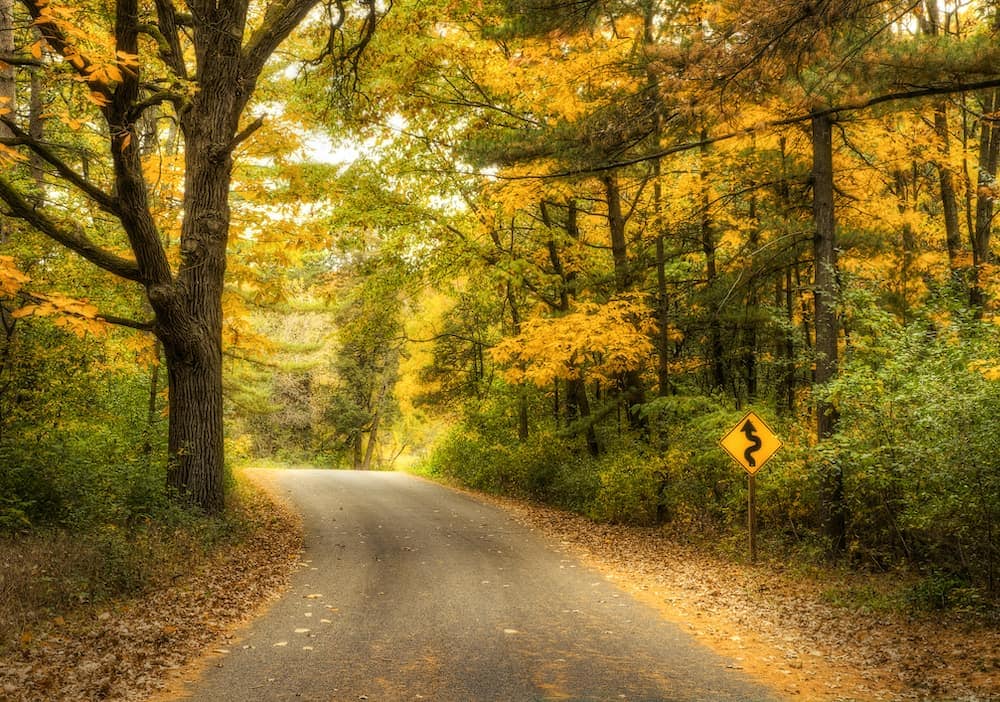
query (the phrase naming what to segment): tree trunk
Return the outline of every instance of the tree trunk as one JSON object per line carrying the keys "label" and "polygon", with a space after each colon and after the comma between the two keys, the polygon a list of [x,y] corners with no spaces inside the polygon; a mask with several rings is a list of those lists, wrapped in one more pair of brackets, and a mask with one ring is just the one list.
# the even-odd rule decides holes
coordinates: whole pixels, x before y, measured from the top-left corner
{"label": "tree trunk", "polygon": [[175,285],[165,294],[155,286],[149,288],[149,299],[157,315],[157,332],[164,346],[170,384],[170,414],[168,483],[211,513],[223,509],[224,457],[222,395],[222,297],[231,214],[229,204],[234,141],[245,100],[252,88],[238,72],[239,37],[205,28],[212,36],[195,42],[203,48],[201,90],[193,97],[191,109],[184,113],[180,123],[185,136],[185,210],[181,233],[181,264]]}
{"label": "tree trunk", "polygon": [[[9,56],[15,56],[14,20],[13,0],[0,0],[0,55]],[[0,64],[0,108],[17,112],[15,73],[14,66],[7,64]],[[0,124],[0,136],[7,137],[14,136],[6,125]]]}
{"label": "tree trunk", "polygon": [[589,453],[595,457],[600,454],[601,448],[593,424],[590,420],[591,412],[585,382],[582,378],[574,378],[567,381],[566,405],[567,415],[570,422],[577,421],[586,422],[585,437]]}
{"label": "tree trunk", "polygon": [[[839,327],[836,309],[838,290],[836,269],[837,263],[834,210],[832,122],[829,116],[819,115],[812,118],[813,169],[812,174],[814,197],[813,209],[815,229],[814,236],[814,281],[816,384],[821,387],[835,378],[837,372]],[[838,464],[825,466],[823,480],[823,497],[826,508],[827,531],[833,552],[840,552],[845,546],[846,527],[842,471]],[[824,399],[816,401],[817,437],[821,441],[833,435],[838,417],[836,410],[830,402]]]}
{"label": "tree trunk", "polygon": [[[667,292],[665,246],[665,229],[662,213],[662,162],[660,156],[652,155],[653,197],[652,204],[654,212],[653,232],[655,237],[656,271],[656,288],[655,307],[657,330],[654,341],[657,355],[657,396],[665,397],[673,392],[669,369],[669,300]],[[651,151],[655,154],[660,150],[663,133],[663,102],[658,74],[651,59],[646,70],[647,85],[654,104],[654,116],[653,131],[650,138]],[[656,43],[656,26],[658,3],[651,0],[643,4],[644,22],[644,41],[648,50],[655,51]]]}
{"label": "tree trunk", "polygon": [[[715,292],[714,288],[717,280],[716,245],[712,224],[710,207],[709,176],[706,161],[708,154],[708,145],[703,143],[700,150],[702,164],[700,173],[702,204],[700,227],[702,248],[705,258],[706,282],[706,293],[708,300],[709,354],[711,375],[710,382],[711,390],[726,388],[727,376],[723,358],[723,347],[719,305],[714,296]],[[708,138],[707,130],[703,129],[699,135],[704,143]]]}
{"label": "tree trunk", "polygon": [[608,173],[603,178],[607,203],[609,228],[611,247],[615,277],[615,291],[620,293],[629,290],[631,283],[631,273],[627,253],[626,222],[622,209],[620,188],[616,176],[612,173]]}
{"label": "tree trunk", "polygon": [[[785,327],[779,331],[777,355],[779,359],[779,391],[777,395],[777,409],[780,414],[793,414],[795,407],[796,379],[795,348],[795,329],[793,267],[798,268],[798,251],[792,250],[793,259],[786,265],[783,278],[779,277],[776,283],[775,308],[785,310]],[[779,187],[779,201],[781,206],[783,226],[782,233],[787,235],[793,231],[788,218],[791,211],[791,191],[789,183],[787,145],[785,137],[781,137],[779,141],[781,160],[781,181]]]}
{"label": "tree trunk", "polygon": [[[529,437],[529,420],[527,387],[523,383],[518,386],[518,395],[517,399],[518,413],[517,423],[518,439],[523,444]],[[507,281],[507,300],[511,310],[512,332],[515,337],[521,334],[521,323],[519,306],[511,282]]]}
{"label": "tree trunk", "polygon": [[779,395],[779,412],[789,415],[793,415],[795,408],[796,376],[795,360],[794,303],[792,269],[790,265],[785,268],[784,288],[782,292],[780,278],[778,284],[778,297],[776,301],[776,308],[784,307],[785,313],[786,326],[779,342],[779,356],[781,360],[781,391]]}
{"label": "tree trunk", "polygon": [[758,216],[756,195],[750,195],[748,218],[753,224],[748,237],[751,251],[749,258],[750,278],[750,288],[748,293],[744,326],[745,332],[742,356],[747,399],[751,404],[756,398],[758,390],[758,326],[760,318],[759,307],[759,293],[757,285],[754,281],[757,255],[760,239],[760,221]]}
{"label": "tree trunk", "polygon": [[202,358],[195,358],[177,349],[174,344],[164,340],[164,347],[167,363],[169,390],[168,484],[183,497],[209,512],[219,512],[224,506],[223,490],[222,389],[221,356],[206,351]]}
{"label": "tree trunk", "polygon": [[360,470],[363,463],[363,432],[359,429],[353,438],[352,445],[353,451],[352,470]]}
{"label": "tree trunk", "polygon": [[371,469],[371,467],[377,442],[381,416],[381,410],[377,407],[376,408],[368,435],[368,439],[361,468],[366,471]]}
{"label": "tree trunk", "polygon": [[667,292],[665,269],[666,262],[664,250],[664,234],[658,233],[656,240],[657,295],[656,300],[657,324],[657,393],[658,397],[665,397],[673,393],[673,388],[670,376],[669,300]]}
{"label": "tree trunk", "polygon": [[947,162],[950,149],[950,138],[946,102],[936,103],[934,115],[935,131],[939,140],[939,149],[942,155],[936,162],[939,178],[940,193],[945,224],[946,242],[950,270],[954,281],[959,281],[962,277],[961,255],[962,249],[957,198],[953,174]]}
{"label": "tree trunk", "polygon": [[[998,162],[1000,155],[1000,129],[991,121],[983,119],[980,124],[980,147],[977,186],[975,228],[972,238],[973,266],[973,278],[970,290],[970,305],[981,315],[985,301],[985,292],[982,285],[983,267],[991,263],[991,234],[994,208],[993,201]],[[983,101],[983,113],[990,116],[1000,105],[1000,91],[994,91],[986,96]]]}
{"label": "tree trunk", "polygon": [[[621,294],[631,291],[633,282],[631,269],[628,259],[626,231],[626,219],[622,210],[621,193],[617,178],[612,172],[603,177],[607,201],[610,235],[615,276],[615,292]],[[618,379],[622,398],[625,403],[630,427],[637,430],[645,430],[647,423],[638,412],[638,406],[645,402],[645,390],[639,370],[628,370]]]}

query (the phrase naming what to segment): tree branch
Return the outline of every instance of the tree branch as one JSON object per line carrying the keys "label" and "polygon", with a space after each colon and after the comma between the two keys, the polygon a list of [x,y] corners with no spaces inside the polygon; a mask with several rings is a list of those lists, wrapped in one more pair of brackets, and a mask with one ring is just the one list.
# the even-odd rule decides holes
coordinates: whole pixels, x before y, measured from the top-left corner
{"label": "tree branch", "polygon": [[36,208],[30,203],[4,179],[0,178],[0,200],[4,201],[10,209],[9,215],[26,221],[40,232],[106,271],[123,278],[137,282],[143,282],[137,262],[108,252],[92,241],[81,231],[72,231],[57,223]]}
{"label": "tree branch", "polygon": [[[152,332],[154,328],[155,320],[143,322],[114,315],[106,315],[99,312],[93,317],[69,310],[60,310],[60,314],[62,314],[86,320],[95,319],[112,325],[130,328],[141,331]],[[42,304],[50,301],[46,297],[38,294],[34,294],[22,290],[17,294],[21,299],[34,304]]]}
{"label": "tree branch", "polygon": [[151,332],[154,330],[155,320],[145,321],[139,321],[112,315],[98,314],[96,315],[96,319],[116,326],[120,326],[146,332]]}
{"label": "tree branch", "polygon": [[67,181],[75,186],[95,202],[101,209],[115,216],[119,216],[117,205],[112,197],[85,179],[57,156],[51,149],[34,139],[19,127],[17,123],[6,116],[0,116],[0,122],[8,128],[15,138],[11,139],[0,139],[0,143],[11,145],[24,145],[56,169],[59,174]]}
{"label": "tree branch", "polygon": [[174,73],[185,81],[188,77],[187,67],[184,61],[178,28],[179,21],[176,8],[170,0],[156,0],[155,4],[157,16],[157,25],[160,35],[157,41],[161,57]]}
{"label": "tree branch", "polygon": [[138,120],[142,113],[147,109],[168,102],[172,103],[179,108],[184,99],[180,94],[170,91],[162,91],[154,93],[145,99],[133,104],[129,109],[127,115],[127,119],[132,121]]}
{"label": "tree branch", "polygon": [[6,64],[10,66],[44,67],[46,65],[44,62],[37,59],[27,57],[11,55],[0,55],[0,63]]}
{"label": "tree branch", "polygon": [[111,97],[111,92],[108,85],[94,76],[100,73],[90,70],[94,64],[87,56],[77,51],[61,29],[49,18],[44,16],[42,11],[47,5],[37,0],[20,0],[21,5],[27,10],[39,32],[51,48],[63,57],[83,81],[87,83],[92,91],[101,95],[109,101]]}
{"label": "tree branch", "polygon": [[231,149],[235,149],[240,144],[251,136],[256,131],[262,127],[264,123],[264,118],[262,115],[246,126],[234,137],[231,145]]}
{"label": "tree branch", "polygon": [[242,75],[257,76],[270,56],[277,48],[319,2],[319,0],[279,0],[268,5],[265,15],[259,26],[249,38],[242,52]]}
{"label": "tree branch", "polygon": [[[883,103],[968,92],[1000,87],[1000,78],[969,83],[952,83],[944,85],[921,87],[885,94],[854,103],[847,103],[786,118],[773,120],[705,139],[687,142],[632,158],[599,165],[544,174],[526,174],[515,176],[493,175],[489,176],[501,180],[554,179],[596,174],[646,162],[709,145],[781,127],[803,123],[817,117],[864,110]],[[467,173],[467,175],[484,175],[481,173]]]}

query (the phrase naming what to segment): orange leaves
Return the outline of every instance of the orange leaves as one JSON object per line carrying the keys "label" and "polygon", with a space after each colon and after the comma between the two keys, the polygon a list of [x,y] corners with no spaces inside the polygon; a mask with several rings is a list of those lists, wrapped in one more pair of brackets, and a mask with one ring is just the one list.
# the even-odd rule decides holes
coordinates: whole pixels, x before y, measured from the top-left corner
{"label": "orange leaves", "polygon": [[108,92],[117,84],[123,81],[126,74],[137,75],[139,67],[139,59],[137,55],[117,50],[113,33],[107,27],[91,25],[90,16],[79,13],[79,8],[54,4],[48,0],[42,0],[39,4],[39,14],[34,24],[45,32],[48,28],[48,42],[40,39],[31,44],[30,53],[37,60],[41,60],[46,43],[50,44],[77,73],[76,80],[87,84],[91,89],[87,99],[100,107],[108,105]]}
{"label": "orange leaves", "polygon": [[70,331],[81,338],[87,334],[102,335],[106,330],[106,324],[98,318],[98,309],[86,301],[72,298],[58,293],[44,294],[36,293],[31,296],[36,301],[14,311],[12,317],[17,318],[23,318],[31,316],[52,316],[55,324]]}
{"label": "orange leaves", "polygon": [[31,280],[28,276],[17,269],[13,258],[9,256],[0,256],[0,294],[7,296],[12,296],[18,293],[22,286]]}
{"label": "orange leaves", "polygon": [[653,353],[652,335],[656,326],[644,294],[629,294],[602,304],[582,303],[576,311],[557,318],[540,318],[526,322],[520,335],[506,339],[493,349],[493,358],[509,367],[504,376],[510,381],[519,384],[531,383],[543,388],[557,379],[577,378],[585,373],[588,378],[609,382],[622,373],[640,368]]}

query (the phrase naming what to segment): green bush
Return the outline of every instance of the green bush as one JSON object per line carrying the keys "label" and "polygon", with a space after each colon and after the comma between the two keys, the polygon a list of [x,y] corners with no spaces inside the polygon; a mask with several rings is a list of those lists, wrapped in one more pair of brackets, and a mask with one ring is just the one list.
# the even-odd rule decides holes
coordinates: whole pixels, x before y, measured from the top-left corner
{"label": "green bush", "polygon": [[882,323],[879,336],[856,346],[847,358],[841,377],[830,386],[830,395],[840,410],[839,430],[827,448],[843,468],[851,553],[861,562],[883,567],[902,561],[935,570],[949,583],[952,576],[996,589],[1000,556],[1000,472],[996,469],[1000,446],[997,418],[1000,414],[1000,382],[996,379],[1000,361],[1000,339],[994,326],[972,323],[939,328],[922,323],[903,327]]}
{"label": "green bush", "polygon": [[667,469],[652,458],[636,450],[621,450],[603,456],[597,463],[600,485],[589,514],[602,521],[645,525],[653,525],[663,517],[664,489],[667,483]]}

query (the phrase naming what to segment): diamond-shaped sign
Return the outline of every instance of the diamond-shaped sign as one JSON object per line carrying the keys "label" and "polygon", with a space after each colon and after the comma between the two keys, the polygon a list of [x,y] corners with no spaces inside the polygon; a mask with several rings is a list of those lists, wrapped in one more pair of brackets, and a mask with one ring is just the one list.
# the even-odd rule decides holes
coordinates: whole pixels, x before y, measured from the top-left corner
{"label": "diamond-shaped sign", "polygon": [[783,444],[769,427],[754,412],[749,412],[736,426],[721,439],[720,444],[749,474],[753,475],[767,462]]}

